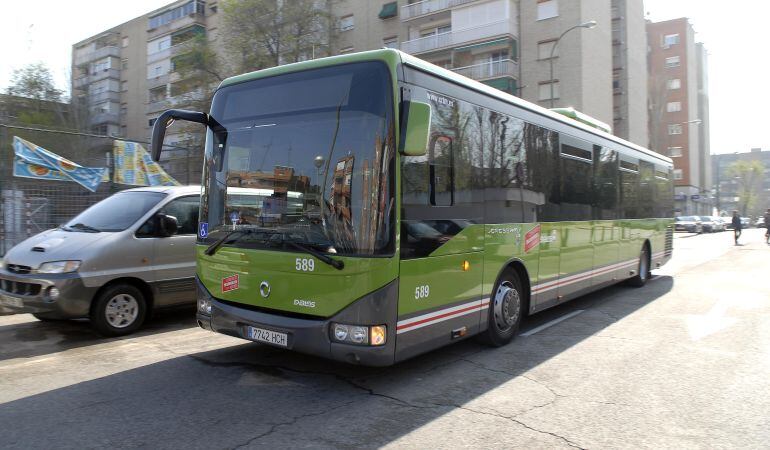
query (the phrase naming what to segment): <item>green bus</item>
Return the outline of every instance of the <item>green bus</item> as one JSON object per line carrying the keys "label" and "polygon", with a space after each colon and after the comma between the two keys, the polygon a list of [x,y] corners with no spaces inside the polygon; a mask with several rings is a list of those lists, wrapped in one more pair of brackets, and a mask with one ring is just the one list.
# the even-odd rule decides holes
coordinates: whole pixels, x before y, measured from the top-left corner
{"label": "green bus", "polygon": [[152,157],[158,161],[166,128],[176,119],[197,122],[207,126],[197,249],[198,325],[204,329],[305,353],[361,365],[385,366],[475,335],[495,346],[506,344],[516,335],[522,317],[621,281],[644,286],[652,270],[672,257],[672,160],[592,127],[390,48],[296,63],[237,76],[223,81],[214,95],[210,113],[175,110],[165,111],[153,126]]}

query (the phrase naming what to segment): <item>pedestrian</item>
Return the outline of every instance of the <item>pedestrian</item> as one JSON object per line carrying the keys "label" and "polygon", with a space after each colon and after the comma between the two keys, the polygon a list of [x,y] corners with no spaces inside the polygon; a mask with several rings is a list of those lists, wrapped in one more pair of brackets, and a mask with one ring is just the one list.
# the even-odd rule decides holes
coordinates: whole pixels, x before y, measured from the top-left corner
{"label": "pedestrian", "polygon": [[765,238],[766,236],[766,243],[770,245],[770,208],[768,208],[764,216],[764,225],[766,229]]}
{"label": "pedestrian", "polygon": [[739,245],[738,242],[742,232],[742,222],[737,210],[733,210],[732,224],[734,231],[734,237],[735,245]]}

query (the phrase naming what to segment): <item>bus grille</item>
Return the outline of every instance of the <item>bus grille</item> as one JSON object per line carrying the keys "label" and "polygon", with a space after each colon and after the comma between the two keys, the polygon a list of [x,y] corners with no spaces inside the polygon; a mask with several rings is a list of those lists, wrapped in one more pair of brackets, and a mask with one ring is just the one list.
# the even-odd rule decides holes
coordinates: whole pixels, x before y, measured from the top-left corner
{"label": "bus grille", "polygon": [[672,225],[666,227],[665,243],[664,248],[664,256],[669,258],[672,254],[673,248],[673,241],[674,229]]}

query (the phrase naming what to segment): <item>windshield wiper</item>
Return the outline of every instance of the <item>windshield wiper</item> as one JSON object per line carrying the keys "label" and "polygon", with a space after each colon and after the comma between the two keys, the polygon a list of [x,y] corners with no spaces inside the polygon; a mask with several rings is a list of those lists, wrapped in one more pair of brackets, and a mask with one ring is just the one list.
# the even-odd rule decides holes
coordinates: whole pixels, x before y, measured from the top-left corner
{"label": "windshield wiper", "polygon": [[213,243],[204,251],[205,254],[210,256],[215,254],[222,244],[229,239],[234,235],[240,233],[241,235],[236,237],[232,239],[231,243],[236,241],[247,235],[254,233],[255,231],[251,229],[243,229],[239,230],[233,230],[224,235],[224,236]]}
{"label": "windshield wiper", "polygon": [[80,230],[86,232],[94,233],[98,233],[102,231],[94,227],[81,223],[75,223],[77,224],[67,226],[68,228]]}
{"label": "windshield wiper", "polygon": [[342,270],[344,267],[344,261],[334,259],[310,247],[303,244],[291,241],[283,241],[288,245],[307,253],[315,257],[325,263],[333,267],[338,270]]}

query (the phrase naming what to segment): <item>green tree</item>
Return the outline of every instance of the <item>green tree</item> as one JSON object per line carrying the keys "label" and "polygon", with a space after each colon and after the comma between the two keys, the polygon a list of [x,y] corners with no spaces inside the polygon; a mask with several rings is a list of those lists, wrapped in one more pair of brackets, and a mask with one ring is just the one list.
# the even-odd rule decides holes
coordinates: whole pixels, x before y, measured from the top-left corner
{"label": "green tree", "polygon": [[735,178],[738,183],[739,210],[742,216],[747,216],[753,209],[756,204],[759,188],[762,184],[764,173],[764,166],[761,161],[755,160],[738,160],[729,165],[726,172],[729,177]]}
{"label": "green tree", "polygon": [[7,89],[8,95],[24,97],[38,100],[55,101],[60,101],[62,96],[62,91],[57,89],[54,84],[52,76],[49,69],[42,63],[38,62],[26,66],[20,69],[14,70],[11,80],[11,84]]}

